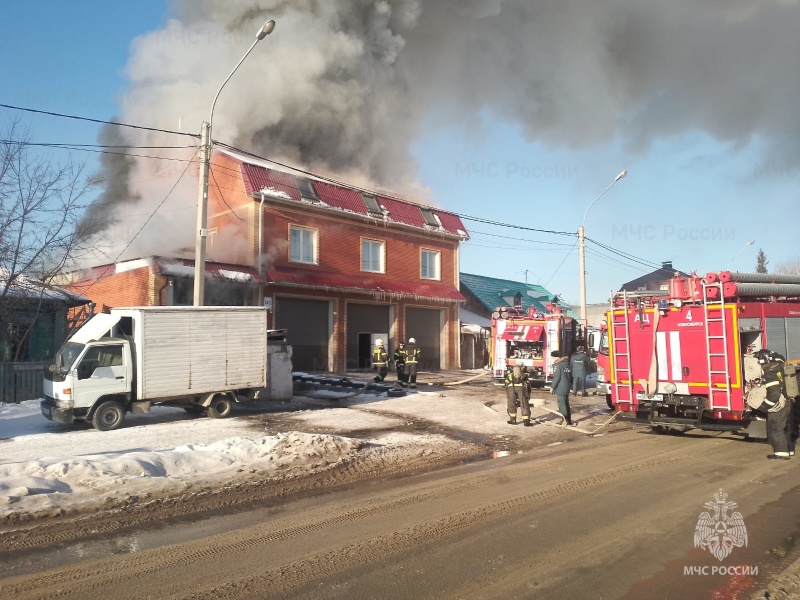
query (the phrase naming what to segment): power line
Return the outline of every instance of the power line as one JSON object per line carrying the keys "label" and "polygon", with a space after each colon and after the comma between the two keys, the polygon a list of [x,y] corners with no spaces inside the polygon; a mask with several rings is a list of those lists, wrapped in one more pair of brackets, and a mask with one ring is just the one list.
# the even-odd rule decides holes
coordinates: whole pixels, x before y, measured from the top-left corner
{"label": "power line", "polygon": [[0,103],[0,107],[38,114],[42,114],[55,117],[66,118],[90,122],[131,128],[135,129],[187,136],[195,138],[200,138],[199,134],[193,134],[162,129],[104,120],[47,111],[11,105]]}
{"label": "power line", "polygon": [[507,236],[472,230],[469,235],[484,235],[490,237],[495,237],[505,239],[509,239],[522,242],[528,242],[534,244],[554,245],[561,246],[569,246],[569,243],[551,242],[539,240],[531,240],[517,237],[513,236]]}
{"label": "power line", "polygon": [[195,148],[195,145],[173,146],[141,146],[119,145],[110,145],[90,144],[56,143],[34,142],[20,140],[14,140],[0,139],[0,143],[9,144],[13,144],[30,146],[51,147],[89,148],[112,148],[116,149],[120,148],[129,149],[178,149]]}
{"label": "power line", "polygon": [[632,262],[636,262],[645,266],[656,269],[661,268],[662,265],[658,264],[648,261],[641,260],[634,256],[617,250],[611,247],[605,245],[592,239],[586,238],[586,240],[608,251],[618,255]]}

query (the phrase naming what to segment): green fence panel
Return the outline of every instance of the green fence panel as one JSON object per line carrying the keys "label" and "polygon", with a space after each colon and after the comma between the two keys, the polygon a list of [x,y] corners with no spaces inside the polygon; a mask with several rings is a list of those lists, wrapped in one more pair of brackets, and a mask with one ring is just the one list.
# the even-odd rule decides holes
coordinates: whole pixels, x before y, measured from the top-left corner
{"label": "green fence panel", "polygon": [[49,362],[25,362],[23,363],[0,363],[0,402],[17,403],[27,400],[43,398],[43,377]]}

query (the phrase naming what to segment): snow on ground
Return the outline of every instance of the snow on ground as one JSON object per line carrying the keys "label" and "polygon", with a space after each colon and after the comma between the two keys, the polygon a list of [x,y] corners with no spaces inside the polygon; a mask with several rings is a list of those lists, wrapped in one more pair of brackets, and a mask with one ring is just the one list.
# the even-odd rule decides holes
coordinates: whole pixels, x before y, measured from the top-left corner
{"label": "snow on ground", "polygon": [[[99,502],[111,504],[135,495],[146,498],[155,493],[180,493],[208,483],[214,485],[246,477],[282,477],[319,472],[356,457],[399,451],[418,457],[453,441],[432,430],[421,432],[410,426],[421,421],[497,440],[499,451],[510,437],[536,437],[553,427],[516,428],[507,426],[503,391],[491,389],[465,394],[453,387],[435,390],[424,385],[415,393],[395,398],[382,394],[317,390],[280,407],[283,434],[265,435],[271,418],[268,410],[262,419],[238,418],[214,419],[191,415],[179,408],[155,407],[149,415],[127,415],[124,427],[116,431],[100,432],[84,424],[69,426],[54,423],[41,416],[38,400],[14,404],[0,403],[0,519],[19,513],[51,514]],[[584,406],[573,406],[573,414],[580,425],[593,429],[608,418],[603,398],[583,400]],[[561,422],[545,411],[535,410],[535,416]],[[555,399],[545,394],[543,402],[554,405]],[[361,440],[346,436],[351,432]],[[241,409],[251,416],[257,413]]]}
{"label": "snow on ground", "polygon": [[155,407],[150,415],[128,415],[125,426],[117,431],[101,432],[82,425],[66,426],[53,423],[42,417],[38,400],[14,404],[0,404],[0,518],[13,513],[52,511],[99,500],[110,502],[121,497],[168,491],[179,491],[199,482],[216,482],[234,479],[240,472],[261,473],[266,477],[298,468],[307,473],[326,468],[354,455],[366,445],[364,441],[333,435],[314,434],[292,431],[271,436],[260,435],[252,420],[232,418],[221,420],[189,416],[181,409]]}

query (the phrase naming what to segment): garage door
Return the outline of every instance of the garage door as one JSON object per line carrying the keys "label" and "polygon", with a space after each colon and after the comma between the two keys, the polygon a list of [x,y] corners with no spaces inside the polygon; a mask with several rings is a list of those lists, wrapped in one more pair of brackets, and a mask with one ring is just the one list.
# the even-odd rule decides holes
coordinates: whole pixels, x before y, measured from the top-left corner
{"label": "garage door", "polygon": [[[347,352],[346,357],[348,369],[359,369],[371,367],[371,334],[387,335],[390,330],[390,314],[388,305],[383,305],[348,303],[347,308]],[[390,354],[395,350],[390,347],[388,338],[383,340]]]}
{"label": "garage door", "polygon": [[324,301],[277,297],[275,307],[276,329],[287,329],[287,339],[292,348],[292,358],[293,370],[328,372],[329,368],[328,356],[330,334],[329,329],[330,302]]}
{"label": "garage door", "polygon": [[421,352],[419,369],[424,370],[441,370],[440,355],[443,323],[442,310],[437,309],[407,308],[405,328],[407,338],[414,337]]}

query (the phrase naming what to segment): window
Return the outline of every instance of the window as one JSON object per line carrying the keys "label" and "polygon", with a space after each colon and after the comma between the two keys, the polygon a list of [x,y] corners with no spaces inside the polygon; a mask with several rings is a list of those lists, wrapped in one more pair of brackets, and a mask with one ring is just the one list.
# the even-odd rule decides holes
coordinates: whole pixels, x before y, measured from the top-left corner
{"label": "window", "polygon": [[422,279],[429,279],[440,280],[440,252],[429,250],[421,250],[421,271],[420,275]]}
{"label": "window", "polygon": [[302,199],[314,203],[318,203],[320,202],[310,180],[297,177],[295,179],[299,193]]}
{"label": "window", "polygon": [[368,210],[368,213],[373,216],[382,216],[383,212],[374,195],[362,192],[361,196]]}
{"label": "window", "polygon": [[385,243],[382,241],[366,239],[362,239],[361,258],[361,270],[365,271],[381,273],[385,273],[385,264],[384,260],[385,252]]}
{"label": "window", "polygon": [[425,209],[421,209],[422,215],[427,225],[433,227],[438,228],[442,227],[437,217],[433,214],[431,210]]}
{"label": "window", "polygon": [[105,346],[90,348],[83,357],[77,369],[79,379],[85,379],[91,377],[95,370],[100,367],[111,367],[123,365],[122,356],[123,354],[122,345],[116,346]]}
{"label": "window", "polygon": [[317,230],[296,226],[290,226],[290,261],[314,264],[317,264]]}

